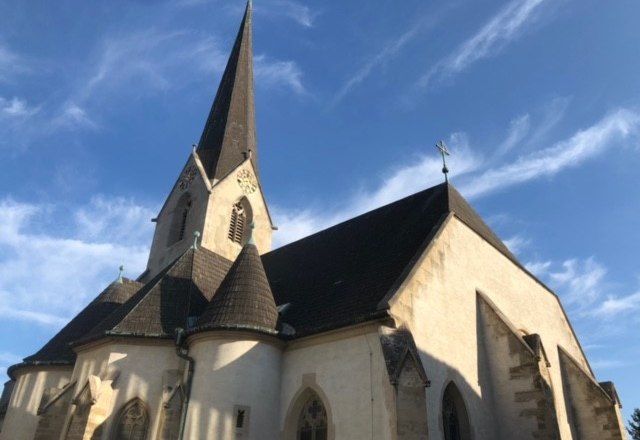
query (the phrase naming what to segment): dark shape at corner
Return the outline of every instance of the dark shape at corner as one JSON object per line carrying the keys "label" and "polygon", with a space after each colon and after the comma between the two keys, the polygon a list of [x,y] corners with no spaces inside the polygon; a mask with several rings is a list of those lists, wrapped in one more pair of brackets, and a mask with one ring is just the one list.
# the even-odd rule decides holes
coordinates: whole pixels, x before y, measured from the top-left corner
{"label": "dark shape at corner", "polygon": [[213,104],[197,148],[197,152],[210,179],[221,179],[232,171],[250,154],[254,169],[257,174],[257,151],[252,54],[252,11],[250,1],[246,9],[235,43],[223,75]]}

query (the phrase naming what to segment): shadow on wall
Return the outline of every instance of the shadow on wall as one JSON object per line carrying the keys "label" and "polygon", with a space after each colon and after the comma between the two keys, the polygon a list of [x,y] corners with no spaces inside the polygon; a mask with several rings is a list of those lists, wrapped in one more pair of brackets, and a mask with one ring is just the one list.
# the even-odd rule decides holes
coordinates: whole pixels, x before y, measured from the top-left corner
{"label": "shadow on wall", "polygon": [[429,439],[460,440],[477,440],[495,438],[492,428],[483,423],[490,416],[487,396],[480,396],[459,370],[424,351],[419,350],[427,375],[430,380],[430,386],[426,388]]}

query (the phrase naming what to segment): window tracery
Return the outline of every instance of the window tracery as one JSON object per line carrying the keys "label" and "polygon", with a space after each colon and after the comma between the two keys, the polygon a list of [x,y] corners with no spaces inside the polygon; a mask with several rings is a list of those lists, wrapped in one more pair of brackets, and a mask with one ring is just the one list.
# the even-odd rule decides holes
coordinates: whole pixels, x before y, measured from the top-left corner
{"label": "window tracery", "polygon": [[297,434],[297,440],[327,440],[327,413],[325,408],[320,399],[316,395],[312,395],[308,400],[303,407],[299,418]]}
{"label": "window tracery", "polygon": [[136,398],[124,406],[120,413],[116,423],[113,440],[146,440],[149,426],[149,414],[147,408],[141,400]]}

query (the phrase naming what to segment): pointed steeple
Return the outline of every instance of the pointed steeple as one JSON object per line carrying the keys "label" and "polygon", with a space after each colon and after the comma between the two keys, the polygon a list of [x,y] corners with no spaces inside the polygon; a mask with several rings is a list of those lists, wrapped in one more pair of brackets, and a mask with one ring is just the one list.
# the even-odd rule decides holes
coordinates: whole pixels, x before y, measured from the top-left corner
{"label": "pointed steeple", "polygon": [[259,254],[255,245],[250,242],[245,245],[204,312],[198,320],[197,325],[194,331],[202,331],[220,329],[245,329],[275,334],[278,314],[274,298]]}
{"label": "pointed steeple", "polygon": [[223,75],[213,104],[197,148],[197,152],[210,179],[220,179],[236,168],[250,154],[257,175],[257,151],[255,117],[252,48],[252,7],[249,1],[232,51]]}

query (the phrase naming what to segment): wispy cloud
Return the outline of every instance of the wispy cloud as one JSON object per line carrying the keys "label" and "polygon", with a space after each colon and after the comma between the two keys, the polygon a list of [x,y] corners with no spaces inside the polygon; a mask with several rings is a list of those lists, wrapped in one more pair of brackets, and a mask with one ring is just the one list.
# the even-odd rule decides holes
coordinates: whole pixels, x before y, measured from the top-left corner
{"label": "wispy cloud", "polygon": [[17,75],[28,73],[31,69],[30,64],[25,57],[17,53],[8,46],[2,42],[0,42],[0,82],[6,82],[12,80]]}
{"label": "wispy cloud", "polygon": [[440,22],[443,15],[451,6],[449,5],[444,7],[441,11],[422,17],[400,35],[387,41],[378,52],[353,73],[335,95],[331,101],[334,105],[341,101],[352,89],[360,84],[364,81],[378,68],[385,65],[395,57],[411,42],[420,34],[428,31],[433,28]]}
{"label": "wispy cloud", "polygon": [[273,60],[264,55],[254,56],[256,82],[262,87],[283,87],[288,88],[295,93],[299,95],[304,95],[308,93],[302,82],[302,72],[294,61],[285,61]]}
{"label": "wispy cloud", "polygon": [[[586,129],[578,131],[567,139],[557,142],[551,146],[520,156],[493,169],[488,169],[490,162],[485,161],[470,145],[465,133],[453,133],[447,141],[453,154],[449,159],[450,177],[456,181],[463,194],[469,198],[484,196],[492,192],[529,181],[554,175],[570,167],[575,167],[605,151],[612,144],[637,135],[640,127],[640,115],[628,109],[618,109]],[[441,161],[435,154],[417,155],[409,164],[389,170],[376,189],[356,191],[344,206],[331,209],[287,209],[280,207],[274,208],[274,215],[281,231],[274,236],[274,245],[279,246],[359,214],[391,202],[441,181]],[[512,122],[500,158],[517,144],[531,130],[529,117],[519,117]],[[527,243],[526,239],[516,236],[510,243],[515,253],[520,252]],[[547,263],[532,264],[534,272],[549,268]],[[566,270],[575,269],[575,262],[567,262]],[[555,273],[555,279],[559,282],[562,273]],[[574,277],[573,282],[578,282],[578,278]],[[597,271],[590,276],[598,275]]]}
{"label": "wispy cloud", "polygon": [[300,25],[306,27],[313,27],[315,19],[320,12],[313,10],[307,6],[291,0],[269,0],[263,8],[262,2],[254,3],[254,9],[255,13],[269,15],[281,15],[290,18]]}
{"label": "wispy cloud", "polygon": [[514,118],[511,122],[507,137],[503,142],[498,145],[494,154],[495,158],[500,158],[512,150],[521,143],[530,130],[530,116],[527,114]]}
{"label": "wispy cloud", "polygon": [[628,365],[628,363],[619,360],[601,359],[590,362],[591,367],[595,369],[601,369],[599,370],[606,369],[619,368],[624,367]]}
{"label": "wispy cloud", "polygon": [[351,76],[335,95],[332,101],[334,105],[340,101],[356,86],[364,81],[372,72],[376,68],[381,65],[386,63],[399,53],[402,48],[414,38],[423,27],[421,23],[418,23],[397,38],[390,41],[372,58],[369,60]]}
{"label": "wispy cloud", "polygon": [[[52,206],[17,202],[11,199],[0,200],[0,266],[0,316],[5,323],[14,320],[29,321],[44,325],[61,325],[75,312],[105,287],[108,282],[116,277],[118,265],[124,264],[128,275],[134,277],[144,269],[152,227],[149,220],[153,211],[127,200],[97,197],[87,205],[69,209]],[[51,227],[60,223],[67,223],[69,228]],[[55,235],[47,231],[56,230]]]}
{"label": "wispy cloud", "polygon": [[113,89],[125,86],[130,90],[133,85],[137,91],[166,89],[185,76],[185,66],[205,72],[220,71],[225,67],[226,55],[220,49],[216,40],[212,37],[194,32],[181,30],[164,32],[152,29],[142,31],[108,36],[99,49],[92,70],[84,84],[80,87],[74,99],[81,104],[96,95],[102,96],[111,93]]}
{"label": "wispy cloud", "polygon": [[522,235],[518,234],[504,240],[504,243],[509,249],[513,254],[520,254],[526,247],[530,245],[531,240]]}
{"label": "wispy cloud", "polygon": [[559,142],[548,148],[544,148],[517,159],[513,162],[488,170],[466,182],[462,187],[462,192],[468,197],[473,198],[503,188],[539,178],[552,176],[567,168],[578,166],[586,160],[602,153],[616,141],[621,141],[633,135],[637,135],[640,124],[640,115],[632,110],[620,109],[605,117],[590,127],[579,131],[568,139]]}
{"label": "wispy cloud", "polygon": [[15,97],[10,99],[6,99],[0,96],[0,118],[11,118],[11,119],[28,117],[38,112],[38,108],[29,106],[25,100],[21,98]]}
{"label": "wispy cloud", "polygon": [[597,308],[592,312],[594,316],[607,317],[612,317],[619,314],[629,312],[637,312],[640,308],[640,292],[638,292],[625,296],[608,296],[606,300]]}
{"label": "wispy cloud", "polygon": [[[380,182],[372,189],[364,189],[356,190],[348,199],[345,204],[331,209],[321,209],[307,208],[298,210],[275,206],[272,213],[280,230],[274,236],[274,247],[280,246],[360,214],[384,205],[421,190],[442,182],[443,178],[441,172],[442,164],[441,159],[434,154],[422,154],[414,156],[410,163],[389,170],[380,178]],[[449,137],[447,142],[451,149],[461,153],[451,157],[450,168],[454,170],[450,176],[463,175],[476,169],[479,165],[479,161],[475,154],[469,149],[466,137],[460,133],[455,133]],[[434,147],[429,146],[429,151]]]}
{"label": "wispy cloud", "polygon": [[419,80],[419,86],[428,87],[435,81],[446,79],[461,72],[477,61],[495,55],[511,42],[517,38],[534,22],[535,14],[546,0],[512,0],[494,16],[475,34],[458,47],[454,52],[440,61]]}
{"label": "wispy cloud", "polygon": [[561,291],[564,302],[569,305],[576,306],[583,311],[588,308],[601,297],[606,286],[603,283],[607,270],[592,257],[585,260],[570,259],[563,262],[560,269],[550,272],[548,277],[552,286]]}

